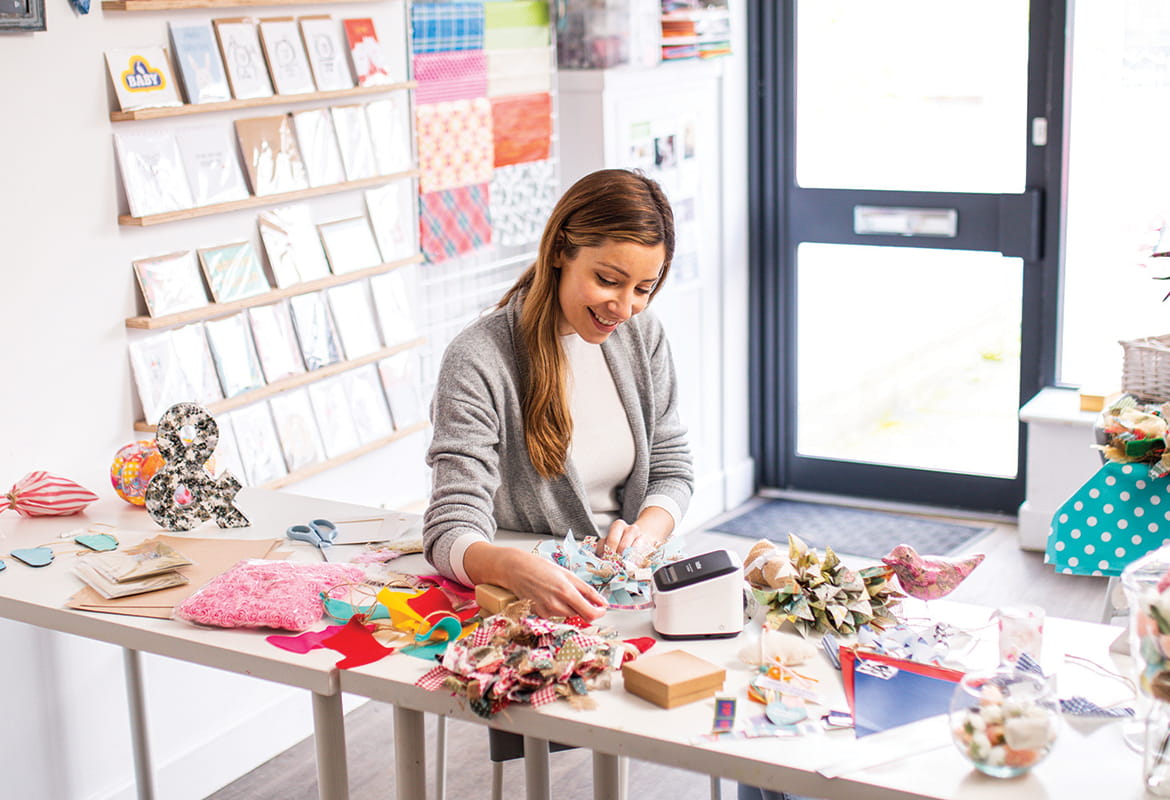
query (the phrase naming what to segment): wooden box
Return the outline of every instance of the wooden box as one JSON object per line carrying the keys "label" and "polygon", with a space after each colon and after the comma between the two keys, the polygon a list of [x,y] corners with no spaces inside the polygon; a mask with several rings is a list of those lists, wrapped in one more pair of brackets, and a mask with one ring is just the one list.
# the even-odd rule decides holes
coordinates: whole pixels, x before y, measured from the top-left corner
{"label": "wooden box", "polygon": [[517,596],[505,588],[491,584],[482,583],[475,586],[475,602],[480,606],[485,616],[501,613],[511,604],[518,601]]}
{"label": "wooden box", "polygon": [[722,689],[726,671],[716,665],[682,650],[674,650],[663,653],[642,656],[626,664],[622,670],[626,690],[663,708],[671,708],[713,696]]}

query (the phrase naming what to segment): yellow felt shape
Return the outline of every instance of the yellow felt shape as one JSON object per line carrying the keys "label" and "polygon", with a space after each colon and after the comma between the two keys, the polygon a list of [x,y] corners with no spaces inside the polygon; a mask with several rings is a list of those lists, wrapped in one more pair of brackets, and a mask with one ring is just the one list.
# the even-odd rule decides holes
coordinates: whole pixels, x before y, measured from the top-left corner
{"label": "yellow felt shape", "polygon": [[377,595],[377,600],[386,607],[390,615],[392,625],[399,630],[417,632],[427,630],[431,627],[424,618],[420,615],[408,604],[408,600],[418,596],[421,592],[414,593],[395,591],[387,587],[379,591]]}

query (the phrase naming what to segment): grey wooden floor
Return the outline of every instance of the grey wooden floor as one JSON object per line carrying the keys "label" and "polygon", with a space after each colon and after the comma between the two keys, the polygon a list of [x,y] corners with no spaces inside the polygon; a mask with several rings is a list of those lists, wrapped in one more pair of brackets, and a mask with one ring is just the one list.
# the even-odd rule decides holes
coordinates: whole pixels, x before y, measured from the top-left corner
{"label": "grey wooden floor", "polygon": [[[1104,605],[1106,579],[1058,575],[1043,563],[1043,555],[1018,549],[1015,526],[1007,521],[946,518],[948,521],[993,526],[991,534],[972,543],[967,551],[986,553],[986,559],[950,598],[956,600],[992,606],[1020,603],[1040,604],[1051,615],[1099,622]],[[395,797],[392,707],[369,701],[346,715],[346,726],[351,800],[384,800]],[[209,797],[212,800],[314,800],[317,796],[313,741],[310,737]],[[451,720],[448,725],[448,761],[446,793],[451,800],[489,799],[491,774],[485,730],[478,725]],[[629,769],[630,796],[639,800],[700,800],[711,796],[710,780],[706,776],[634,760]],[[589,800],[592,796],[592,763],[588,751],[575,750],[556,753],[551,758],[552,795],[560,800]],[[753,540],[705,531],[689,533],[687,550],[693,553],[724,546],[745,555]],[[504,797],[521,796],[523,789],[523,764],[519,761],[505,764]],[[428,757],[433,758],[435,719],[428,718]],[[722,798],[735,799],[734,783],[721,781]],[[428,797],[435,798],[433,765],[429,770]]]}

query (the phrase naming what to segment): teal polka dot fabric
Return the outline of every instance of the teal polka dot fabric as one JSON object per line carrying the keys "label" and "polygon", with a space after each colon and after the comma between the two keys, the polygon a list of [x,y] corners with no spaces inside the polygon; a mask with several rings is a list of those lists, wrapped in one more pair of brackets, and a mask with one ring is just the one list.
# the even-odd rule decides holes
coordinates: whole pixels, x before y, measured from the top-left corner
{"label": "teal polka dot fabric", "polygon": [[1132,561],[1170,541],[1170,478],[1150,479],[1147,465],[1138,463],[1116,463],[1110,462],[1074,493],[1055,513],[1047,542],[1045,561],[1064,574],[1116,576]]}

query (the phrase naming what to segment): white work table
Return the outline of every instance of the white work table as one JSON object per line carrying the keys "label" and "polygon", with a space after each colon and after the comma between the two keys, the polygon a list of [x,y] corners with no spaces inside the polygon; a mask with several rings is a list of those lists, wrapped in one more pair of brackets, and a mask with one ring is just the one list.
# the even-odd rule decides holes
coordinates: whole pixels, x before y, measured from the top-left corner
{"label": "white work table", "polygon": [[[535,708],[513,704],[490,721],[492,726],[524,735],[532,745],[551,740],[595,751],[595,796],[610,797],[618,779],[617,756],[625,756],[818,798],[1006,800],[1144,797],[1139,756],[1123,744],[1119,721],[1064,728],[1052,754],[1026,777],[1001,781],[976,773],[951,744],[943,718],[857,740],[850,729],[803,737],[707,742],[698,738],[712,726],[713,702],[709,699],[666,711],[624,691],[619,673],[610,690],[591,692],[597,708],[580,712],[562,701]],[[186,622],[77,611],[63,605],[82,584],[70,571],[70,556],[59,555],[53,564],[39,569],[12,562],[0,575],[0,617],[116,644],[125,649],[141,799],[152,797],[148,740],[137,673],[140,650],[311,690],[313,699],[320,793],[322,800],[345,800],[348,794],[341,692],[393,703],[395,709],[398,798],[425,798],[423,714],[429,712],[489,724],[469,710],[464,699],[413,685],[433,664],[401,653],[353,670],[336,670],[337,653],[326,649],[297,655],[266,643],[267,630],[224,630],[195,626]],[[1069,651],[1116,672],[1127,668],[1107,652],[1119,629],[1049,617],[1046,622],[1043,664],[1057,675],[1061,697],[1082,693],[1103,704],[1126,698],[1129,692],[1118,682],[1062,660]],[[238,501],[253,522],[249,528],[229,530],[204,525],[186,535],[204,538],[282,538],[288,526],[321,517],[339,520],[386,514],[379,510],[263,490],[243,490]],[[22,519],[11,513],[0,516],[0,551],[57,541],[60,534],[98,521],[115,525],[122,546],[162,532],[146,513],[117,500],[102,500],[80,516]],[[657,643],[650,653],[682,648],[728,669],[723,695],[737,697],[740,715],[757,714],[761,708],[746,698],[745,689],[752,673],[737,660],[741,639]],[[935,600],[929,611],[984,636],[977,662],[992,666],[996,632],[986,625],[990,609]],[[799,670],[820,680],[819,689],[832,708],[846,709],[839,674],[819,652]],[[626,638],[651,634],[648,611],[610,611],[603,620]],[[406,571],[431,571],[419,556],[406,556],[391,565]],[[537,779],[548,764],[532,758],[528,774]],[[320,558],[314,550],[295,544],[295,558]],[[532,538],[504,535],[500,541],[529,547]],[[923,614],[922,604],[910,603],[908,614]]]}

